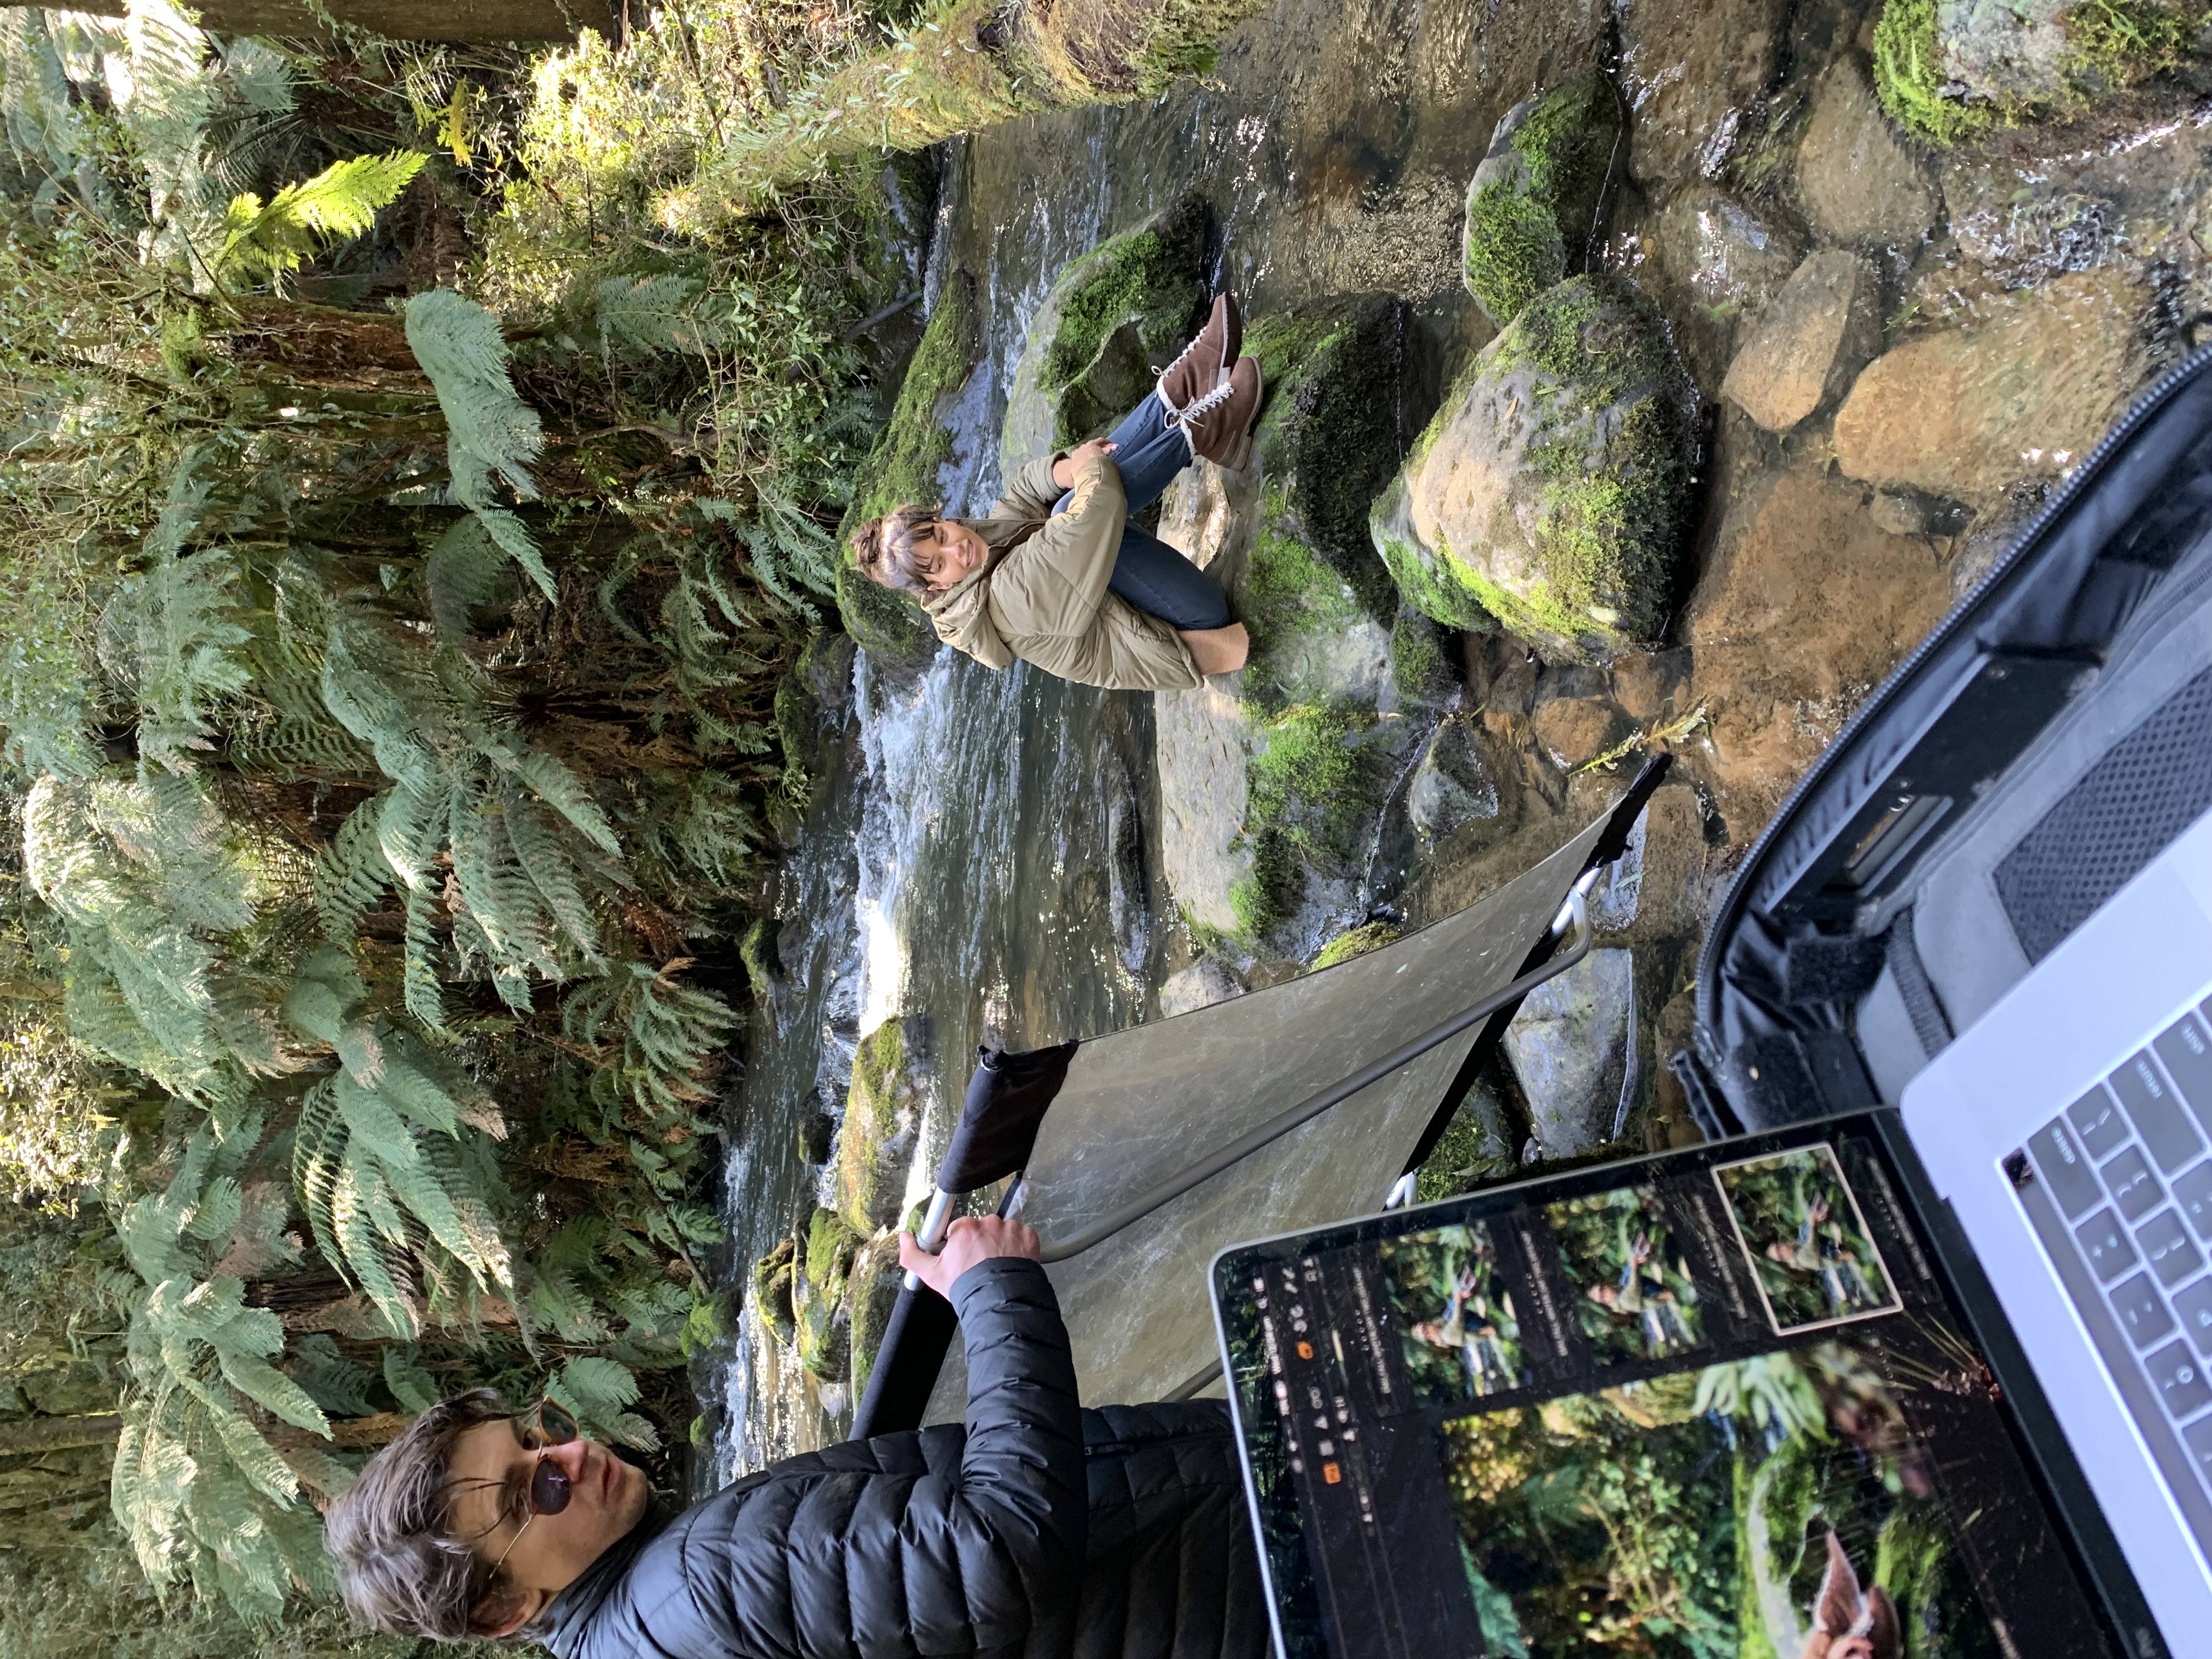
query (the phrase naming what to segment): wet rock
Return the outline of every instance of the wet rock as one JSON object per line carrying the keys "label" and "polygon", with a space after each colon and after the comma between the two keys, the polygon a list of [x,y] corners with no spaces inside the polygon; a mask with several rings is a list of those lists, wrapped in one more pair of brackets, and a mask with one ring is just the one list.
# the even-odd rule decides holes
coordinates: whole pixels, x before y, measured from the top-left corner
{"label": "wet rock", "polygon": [[798,1146],[802,1160],[809,1164],[820,1165],[828,1164],[833,1156],[837,1124],[834,1117],[821,1108],[817,1098],[801,1117],[798,1130]]}
{"label": "wet rock", "polygon": [[[1367,508],[1396,470],[1400,453],[1399,413],[1404,390],[1406,317],[1403,303],[1390,295],[1364,295],[1311,302],[1249,320],[1243,352],[1261,366],[1268,391],[1253,437],[1253,453],[1262,492],[1255,537],[1294,541],[1335,573],[1386,629],[1398,609],[1398,598],[1367,534]],[[1264,660],[1267,645],[1255,625],[1255,653]]]}
{"label": "wet rock", "polygon": [[1831,400],[1840,398],[1881,344],[1880,280],[1863,259],[1846,250],[1831,249],[1814,253],[1803,262],[1763,313],[1730,368],[1721,392],[1754,421],[1771,431],[1787,432]]}
{"label": "wet rock", "polygon": [[1402,928],[1389,921],[1376,921],[1344,930],[1326,942],[1310,961],[1309,971],[1320,972],[1392,944],[1401,936]]}
{"label": "wet rock", "polygon": [[1243,994],[1245,988],[1226,964],[1211,957],[1203,957],[1171,975],[1162,983],[1159,994],[1160,1017],[1170,1018]]}
{"label": "wet rock", "polygon": [[752,1275],[751,1304],[760,1321],[786,1348],[794,1347],[797,1340],[797,1319],[794,1300],[798,1273],[796,1239],[786,1238],[756,1262]]}
{"label": "wet rock", "polygon": [[1667,713],[1677,711],[1678,693],[1691,672],[1690,653],[1684,647],[1668,651],[1632,654],[1618,659],[1609,667],[1609,690],[1613,700],[1631,719],[1643,723],[1656,720]]}
{"label": "wet rock", "polygon": [[1688,503],[1692,395],[1656,314],[1638,297],[1597,277],[1564,283],[1534,301],[1472,362],[1370,517],[1370,533],[1408,602],[1447,626],[1484,629],[1498,623],[1554,659],[1604,659],[1655,635],[1666,617]]}
{"label": "wet rock", "polygon": [[1072,445],[1108,428],[1139,400],[1154,382],[1151,365],[1167,362],[1183,348],[1205,301],[1203,267],[1206,217],[1203,202],[1186,197],[1131,231],[1112,237],[1063,269],[1032,318],[1009,392],[1000,454],[1007,467]]}
{"label": "wet rock", "polygon": [[1415,831],[1424,841],[1433,843],[1478,823],[1497,820],[1500,811],[1500,792],[1487,760],[1480,727],[1468,718],[1455,717],[1441,722],[1427,744],[1407,792],[1407,813]]}
{"label": "wet rock", "polygon": [[1916,491],[1878,491],[1869,507],[1870,520],[1885,533],[1898,536],[1916,536],[1927,532],[1928,517]]}
{"label": "wet rock", "polygon": [[2202,19],[2183,9],[2081,5],[2075,0],[1891,0],[1875,33],[1875,73],[1884,102],[1898,118],[1925,141],[1947,145],[1978,136],[1995,125],[2055,113],[2076,113],[2094,100],[2142,82],[2202,52]]}
{"label": "wet rock", "polygon": [[1453,633],[1410,606],[1401,606],[1391,629],[1389,646],[1390,674],[1400,707],[1443,704],[1457,693],[1459,683],[1452,665],[1455,653]]}
{"label": "wet rock", "polygon": [[1686,783],[1668,783],[1655,792],[1632,836],[1632,854],[1616,863],[1614,874],[1593,893],[1592,915],[1602,943],[1643,947],[1672,941],[1687,944],[1702,936],[1705,848],[1704,817],[1694,789]]}
{"label": "wet rock", "polygon": [[847,1375],[850,1359],[850,1322],[845,1299],[852,1269],[865,1241],[863,1236],[847,1226],[835,1212],[817,1208],[799,1243],[791,1298],[796,1327],[794,1349],[802,1367],[824,1382],[841,1380]]}
{"label": "wet rock", "polygon": [[[942,501],[941,471],[952,456],[951,406],[971,375],[981,354],[981,338],[975,281],[965,270],[949,277],[908,368],[888,423],[855,482],[854,501],[840,527],[839,540],[846,544],[861,525],[902,505]],[[928,621],[912,599],[870,580],[852,565],[848,550],[837,572],[837,603],[845,630],[860,647],[887,661],[916,665],[939,648]]]}
{"label": "wet rock", "polygon": [[1796,162],[1799,196],[1815,226],[1838,240],[1894,247],[1909,252],[1923,240],[1936,216],[1937,199],[1917,159],[1893,131],[1870,86],[1864,65],[1856,54],[1847,54],[1824,75]]}
{"label": "wet rock", "polygon": [[1492,324],[1503,327],[1539,294],[1585,268],[1620,130],[1620,99],[1602,70],[1592,68],[1510,109],[1494,130],[1489,151],[1473,175],[1467,197],[1462,259],[1466,285]]}
{"label": "wet rock", "polygon": [[1625,949],[1596,949],[1576,965],[1531,993],[1506,1030],[1504,1043],[1506,1057],[1528,1102],[1535,1139],[1546,1157],[1571,1156],[1595,1149],[1613,1138],[1631,1058],[1628,1051],[1635,994],[1632,953]]}
{"label": "wet rock", "polygon": [[1539,749],[1562,771],[1574,772],[1608,752],[1633,734],[1633,724],[1610,702],[1596,697],[1556,697],[1538,704],[1530,721]]}
{"label": "wet rock", "polygon": [[1232,688],[1211,684],[1188,691],[1161,692],[1155,696],[1156,763],[1162,806],[1162,861],[1170,891],[1195,933],[1233,936],[1240,927],[1232,896],[1252,874],[1252,849],[1241,839],[1247,789],[1247,723],[1245,705]]}
{"label": "wet rock", "polygon": [[862,1038],[856,1050],[845,1116],[837,1137],[836,1184],[839,1212],[852,1230],[864,1237],[896,1219],[902,1206],[919,1127],[926,1106],[927,1022],[918,1018],[889,1020]]}
{"label": "wet rock", "polygon": [[2118,129],[2014,130],[1946,156],[1941,174],[1946,209],[1960,253],[2012,288],[2043,282],[2056,275],[2148,257],[2168,258],[2185,265],[2201,258],[2202,231],[2211,207],[2212,134],[2193,121],[2172,119],[2170,115]]}
{"label": "wet rock", "polygon": [[1880,357],[1863,372],[1837,416],[1833,444],[1844,472],[1885,489],[1908,486],[1972,503],[1988,503],[2021,477],[2057,475],[2080,460],[2102,435],[2146,377],[2148,362],[2142,322],[2150,296],[2123,270],[2110,269],[2059,277],[2040,289],[2005,296],[1975,324],[1922,334]]}
{"label": "wet rock", "polygon": [[849,1335],[849,1370],[851,1396],[855,1402],[862,1397],[904,1279],[899,1262],[898,1233],[891,1231],[871,1240],[858,1252],[849,1273],[845,1297],[845,1316]]}
{"label": "wet rock", "polygon": [[1806,250],[1800,237],[1784,223],[1758,213],[1736,198],[1713,185],[1699,182],[1676,192],[1651,222],[1648,240],[1653,260],[1680,300],[1673,308],[1686,361],[1701,388],[1717,389],[1741,337],[1799,264]]}
{"label": "wet rock", "polygon": [[1764,823],[1787,790],[1866,694],[1949,607],[1947,575],[1926,541],[1886,535],[1869,521],[1861,489],[1823,474],[1820,463],[1808,458],[1777,478],[1755,478],[1735,495],[1717,533],[1711,568],[1698,589],[1686,621],[1696,669],[1688,696],[1710,708],[1712,726],[1696,754],[1734,836],[1746,839]]}
{"label": "wet rock", "polygon": [[1743,113],[1765,91],[1776,74],[1788,8],[1774,0],[1636,0],[1620,10],[1624,82],[1634,115],[1629,165],[1637,179],[1648,182],[1714,177],[1729,159]]}

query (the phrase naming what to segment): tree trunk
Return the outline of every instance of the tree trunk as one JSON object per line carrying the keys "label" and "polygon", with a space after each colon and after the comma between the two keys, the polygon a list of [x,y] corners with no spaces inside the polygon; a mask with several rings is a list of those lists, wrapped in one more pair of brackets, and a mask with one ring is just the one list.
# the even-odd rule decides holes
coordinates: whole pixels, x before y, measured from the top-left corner
{"label": "tree trunk", "polygon": [[[332,0],[326,11],[338,21],[393,39],[462,43],[540,42],[573,40],[581,27],[590,27],[613,40],[624,30],[623,0],[448,0],[435,5],[419,0]],[[217,33],[306,38],[324,36],[328,31],[318,9],[301,0],[205,0],[196,8],[203,27]],[[78,9],[110,17],[125,14],[122,0],[89,0]],[[21,5],[27,0],[0,0],[0,5]],[[641,9],[629,15],[642,22]]]}
{"label": "tree trunk", "polygon": [[21,1456],[110,1443],[118,1438],[124,1421],[118,1413],[105,1413],[46,1417],[38,1416],[0,1421],[0,1457]]}

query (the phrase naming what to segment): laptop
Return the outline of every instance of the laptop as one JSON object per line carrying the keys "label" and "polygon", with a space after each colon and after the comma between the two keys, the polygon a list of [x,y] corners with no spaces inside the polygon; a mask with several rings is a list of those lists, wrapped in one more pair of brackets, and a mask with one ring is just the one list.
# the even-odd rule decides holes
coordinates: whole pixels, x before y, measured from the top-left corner
{"label": "laptop", "polygon": [[1886,1659],[1912,1654],[2140,1656],[2212,1652],[2212,814],[2208,814],[1881,1109],[1535,1181],[1231,1249],[1215,1260],[1212,1291],[1283,1659],[1628,1652]]}

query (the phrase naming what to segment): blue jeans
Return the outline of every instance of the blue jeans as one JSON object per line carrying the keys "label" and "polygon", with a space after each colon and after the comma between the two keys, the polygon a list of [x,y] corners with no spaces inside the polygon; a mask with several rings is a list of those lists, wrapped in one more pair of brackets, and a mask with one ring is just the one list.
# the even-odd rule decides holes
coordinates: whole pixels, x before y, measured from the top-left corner
{"label": "blue jeans", "polygon": [[[1173,548],[1131,523],[1125,527],[1109,587],[1128,604],[1181,629],[1209,629],[1226,626],[1231,619],[1226,599],[1217,583]],[[1157,392],[1148,395],[1110,435],[1130,518],[1155,502],[1189,460],[1190,450],[1180,429],[1168,425]],[[1064,512],[1073,497],[1071,492],[1062,495],[1054,513]]]}

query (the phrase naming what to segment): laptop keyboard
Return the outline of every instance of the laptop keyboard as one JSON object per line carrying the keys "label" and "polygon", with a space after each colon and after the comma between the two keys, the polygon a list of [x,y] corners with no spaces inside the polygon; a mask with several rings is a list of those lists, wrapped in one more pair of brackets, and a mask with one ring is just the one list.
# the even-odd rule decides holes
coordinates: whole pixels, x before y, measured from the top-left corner
{"label": "laptop keyboard", "polygon": [[2063,1218],[2036,1217],[2039,1228],[2141,1428],[2171,1481],[2194,1476],[2203,1490],[2177,1492],[2185,1510],[2201,1513],[2212,1491],[2212,998],[2185,1014],[2029,1139],[2027,1147],[2044,1189]]}

